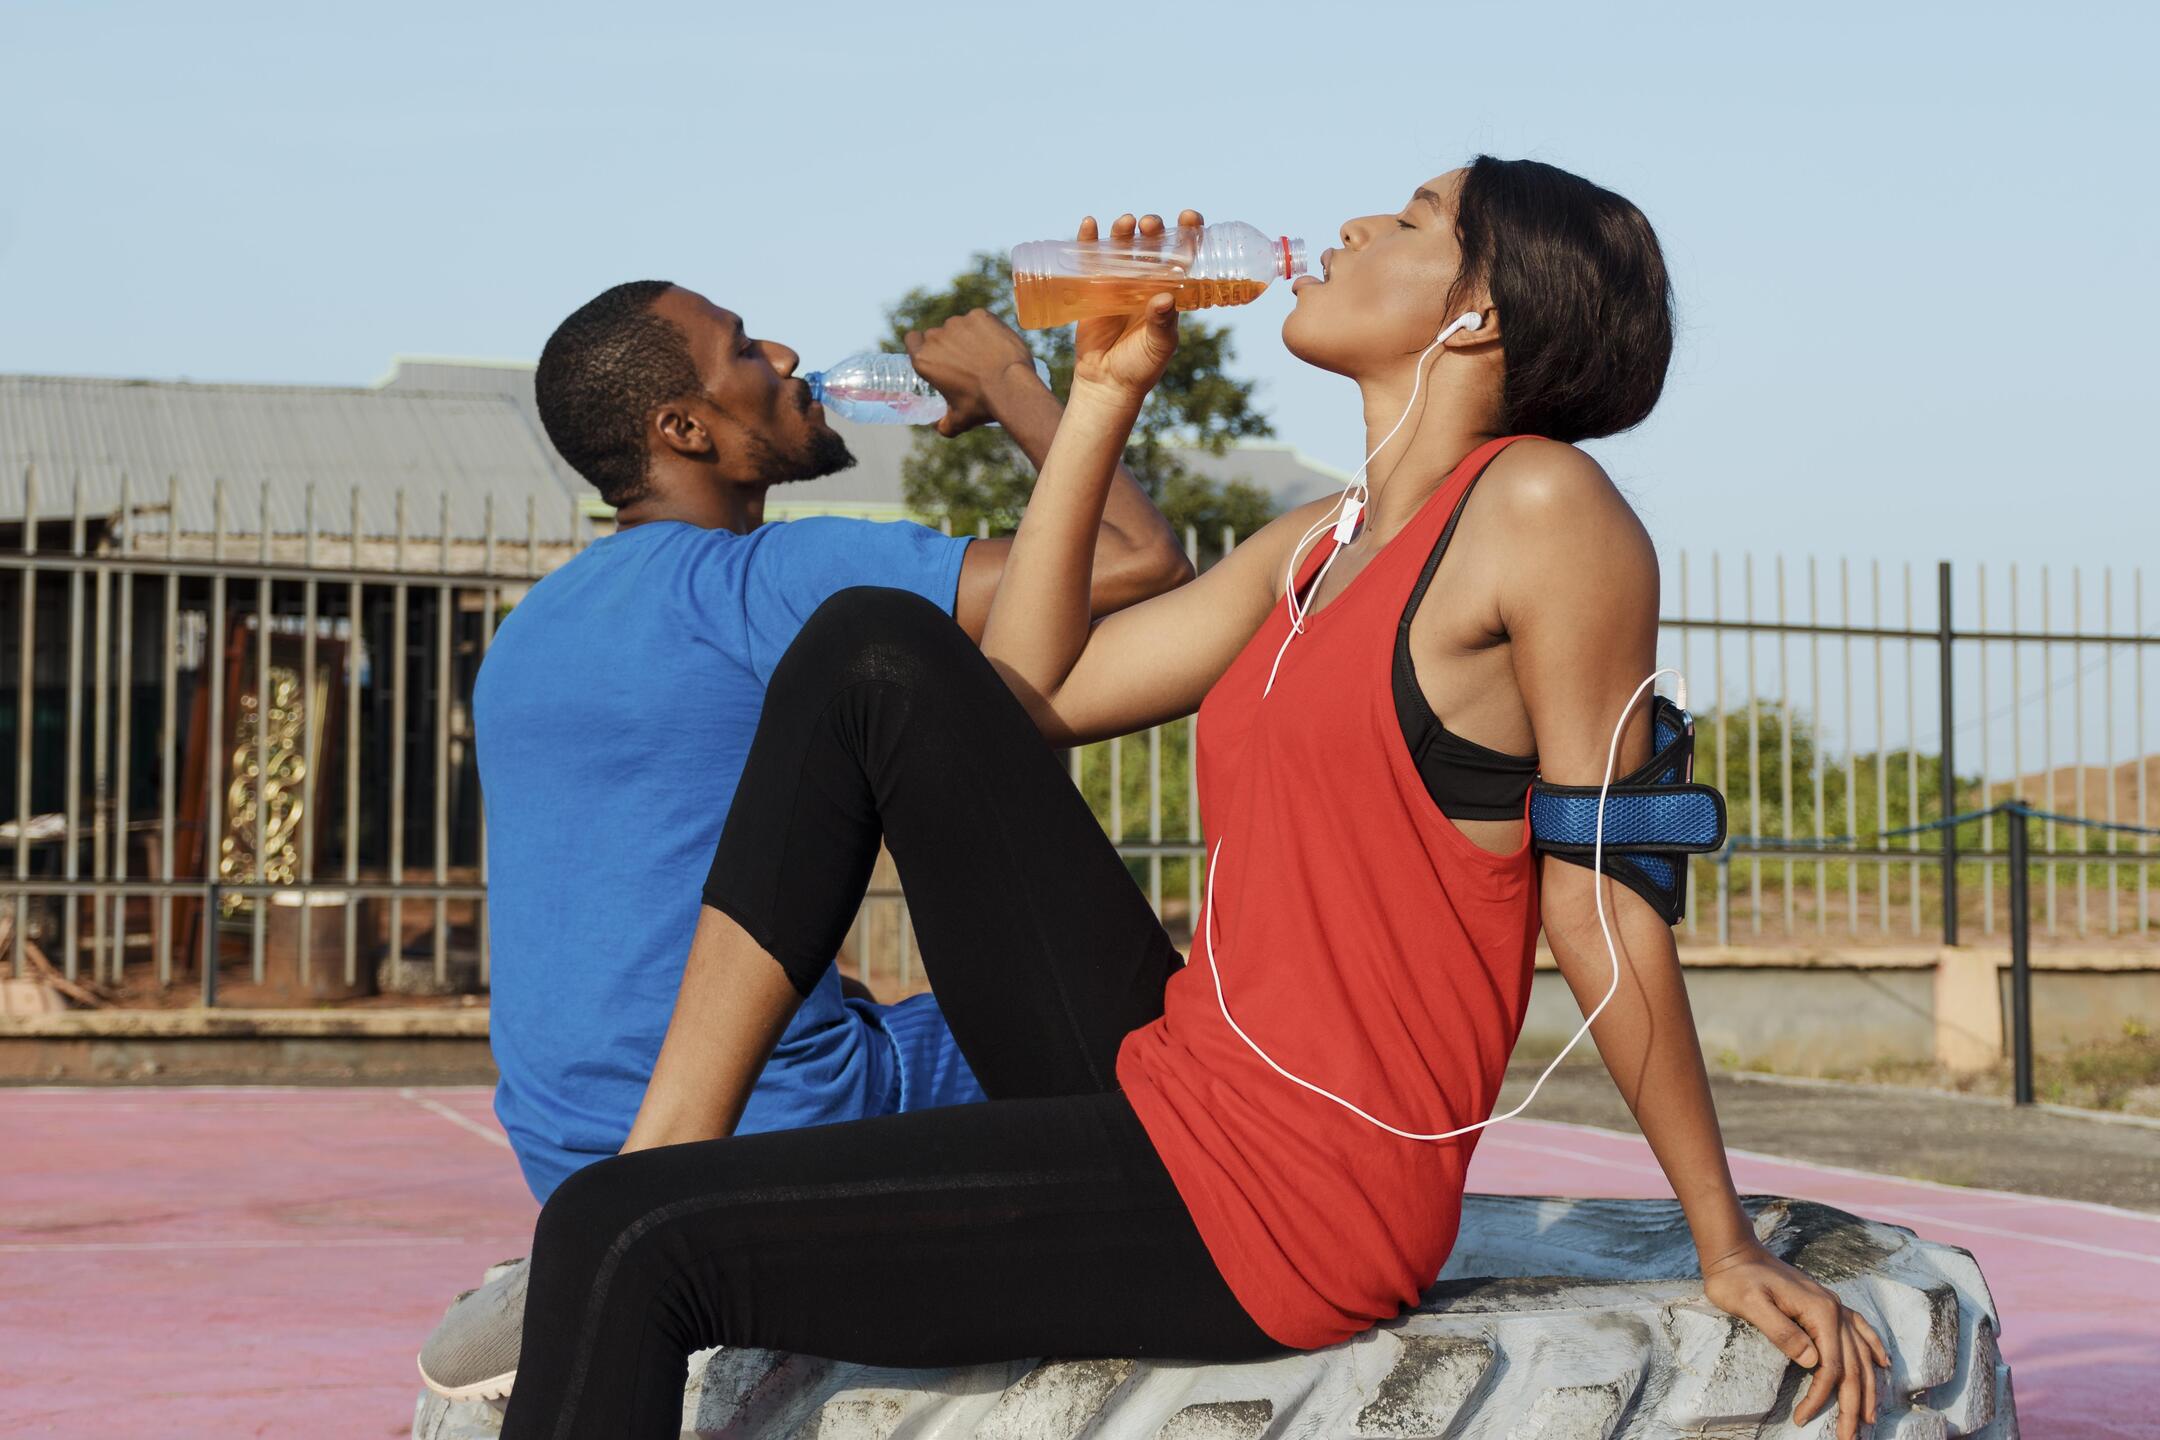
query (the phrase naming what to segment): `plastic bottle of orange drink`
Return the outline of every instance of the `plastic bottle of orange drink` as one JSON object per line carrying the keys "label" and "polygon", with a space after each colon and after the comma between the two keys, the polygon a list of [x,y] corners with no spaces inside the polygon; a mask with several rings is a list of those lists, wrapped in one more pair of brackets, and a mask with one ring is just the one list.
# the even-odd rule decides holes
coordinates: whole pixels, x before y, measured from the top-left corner
{"label": "plastic bottle of orange drink", "polygon": [[1274,281],[1307,273],[1305,241],[1285,236],[1271,238],[1251,224],[1229,222],[1198,228],[1168,228],[1158,236],[1134,235],[1126,239],[1046,240],[1015,245],[1011,253],[1015,306],[1021,327],[1036,330],[1058,327],[1080,319],[1138,313],[1154,293],[1173,292],[1179,310],[1250,303]]}

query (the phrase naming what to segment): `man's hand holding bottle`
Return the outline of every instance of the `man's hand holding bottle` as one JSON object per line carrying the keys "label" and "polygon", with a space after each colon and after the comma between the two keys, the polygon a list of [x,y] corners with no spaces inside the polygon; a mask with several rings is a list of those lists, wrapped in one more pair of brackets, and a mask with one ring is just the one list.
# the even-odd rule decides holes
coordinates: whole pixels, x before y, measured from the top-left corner
{"label": "man's hand holding bottle", "polygon": [[948,409],[936,423],[938,433],[949,438],[987,423],[999,422],[1015,386],[1032,392],[1044,389],[1026,340],[987,310],[979,307],[926,331],[908,331],[903,342],[916,371],[946,398]]}

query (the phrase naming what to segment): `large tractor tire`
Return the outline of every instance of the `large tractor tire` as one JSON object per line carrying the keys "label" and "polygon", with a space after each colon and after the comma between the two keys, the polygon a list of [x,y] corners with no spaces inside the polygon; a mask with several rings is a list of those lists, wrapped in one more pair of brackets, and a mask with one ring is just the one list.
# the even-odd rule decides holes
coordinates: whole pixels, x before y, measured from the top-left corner
{"label": "large tractor tire", "polygon": [[[713,1350],[694,1356],[684,1402],[683,1440],[901,1440],[1150,1440],[1334,1440],[1645,1440],[1704,1435],[1783,1440],[1835,1435],[1835,1406],[1802,1427],[1790,1420],[1806,1378],[1757,1332],[1704,1302],[1686,1225],[1675,1202],[1470,1195],[1454,1256],[1416,1311],[1333,1348],[1238,1366],[1104,1359],[1028,1360],[947,1370],[890,1370],[757,1350]],[[2017,1437],[2009,1371],[1996,1349],[1997,1311],[1970,1253],[1812,1202],[1753,1196],[1745,1202],[1767,1247],[1834,1290],[1885,1338],[1894,1366],[1879,1388],[1881,1440]],[[415,1419],[414,1440],[481,1440],[499,1433],[500,1409],[482,1404],[450,1405],[424,1394]]]}

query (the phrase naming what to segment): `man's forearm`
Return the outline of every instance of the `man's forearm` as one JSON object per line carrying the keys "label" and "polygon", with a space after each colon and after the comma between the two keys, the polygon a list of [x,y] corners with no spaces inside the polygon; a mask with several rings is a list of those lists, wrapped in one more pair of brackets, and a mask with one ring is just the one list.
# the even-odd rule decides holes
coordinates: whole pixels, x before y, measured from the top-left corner
{"label": "man's forearm", "polygon": [[[1591,1030],[1603,1060],[1683,1207],[1701,1258],[1706,1262],[1756,1237],[1736,1198],[1671,930],[1629,890],[1604,881],[1608,917],[1620,952],[1620,983]],[[1566,981],[1586,1015],[1612,985],[1612,965],[1593,906],[1592,871],[1565,862],[1547,860],[1544,885],[1547,938]]]}
{"label": "man's forearm", "polygon": [[[1123,604],[1135,602],[1190,577],[1179,538],[1122,462],[1117,467],[1106,499],[1096,554],[1097,574],[1132,575],[1133,594],[1119,596]],[[995,417],[1040,474],[1063,414],[1063,407],[1028,367],[1012,366],[988,392]]]}

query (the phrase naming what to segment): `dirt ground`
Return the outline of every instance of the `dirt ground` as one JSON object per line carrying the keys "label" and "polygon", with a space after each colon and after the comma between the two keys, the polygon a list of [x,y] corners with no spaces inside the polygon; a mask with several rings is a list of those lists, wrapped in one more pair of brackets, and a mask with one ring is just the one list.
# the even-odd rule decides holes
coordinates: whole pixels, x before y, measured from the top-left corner
{"label": "dirt ground", "polygon": [[[2160,1126],[2085,1119],[2037,1107],[2021,1109],[2001,1101],[1890,1087],[1719,1073],[1711,1080],[1726,1144],[1734,1148],[1911,1178],[2109,1204],[2160,1214]],[[1640,1133],[1602,1066],[1570,1063],[1552,1075],[1525,1115]],[[1511,1068],[1503,1110],[1523,1094],[1542,1066],[1522,1063]]]}

